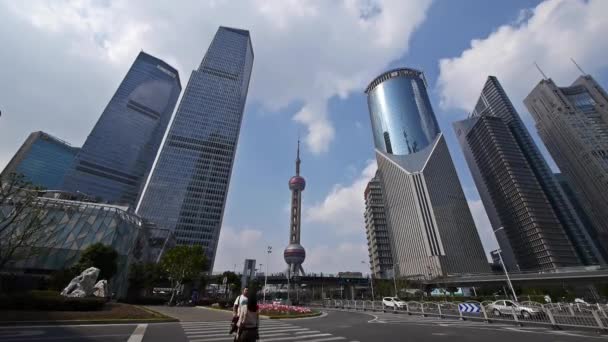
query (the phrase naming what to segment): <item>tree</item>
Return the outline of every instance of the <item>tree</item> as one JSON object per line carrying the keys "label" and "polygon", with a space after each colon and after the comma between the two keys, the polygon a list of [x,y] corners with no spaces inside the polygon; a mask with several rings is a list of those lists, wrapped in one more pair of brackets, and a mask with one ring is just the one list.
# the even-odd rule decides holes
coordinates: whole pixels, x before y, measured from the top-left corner
{"label": "tree", "polygon": [[163,283],[166,283],[167,279],[166,273],[160,265],[155,263],[136,263],[130,265],[129,276],[129,297],[138,297],[142,291],[144,296],[150,295],[151,290],[156,286]]}
{"label": "tree", "polygon": [[24,259],[37,254],[47,238],[51,233],[52,221],[43,203],[38,196],[41,189],[26,181],[23,175],[12,173],[7,176],[0,176],[0,270],[5,268],[9,263]]}
{"label": "tree", "polygon": [[201,246],[187,246],[177,246],[167,251],[163,256],[161,260],[161,267],[167,274],[172,286],[172,295],[169,304],[172,304],[178,287],[187,279],[196,279],[207,267],[207,260],[204,251]]}
{"label": "tree", "polygon": [[90,267],[95,267],[101,270],[98,279],[103,279],[110,280],[117,271],[117,265],[118,253],[113,248],[100,243],[96,243],[86,248],[81,255],[79,260],[75,267],[80,272]]}

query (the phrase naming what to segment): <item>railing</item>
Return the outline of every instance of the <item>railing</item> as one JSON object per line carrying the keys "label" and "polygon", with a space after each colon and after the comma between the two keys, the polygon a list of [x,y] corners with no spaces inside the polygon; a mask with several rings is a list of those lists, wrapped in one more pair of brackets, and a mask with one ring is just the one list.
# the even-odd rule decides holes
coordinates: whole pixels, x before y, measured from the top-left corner
{"label": "railing", "polygon": [[[400,306],[395,304],[388,306],[382,301],[358,300],[325,300],[314,304],[327,308],[363,311],[379,311],[400,314],[417,315],[464,320],[474,320],[488,322],[495,322],[510,323],[516,325],[543,325],[555,328],[587,328],[602,331],[608,331],[608,305],[602,304],[589,305],[577,304],[542,304],[534,302],[523,302],[518,306],[498,306],[490,302],[431,302],[409,301]],[[469,304],[461,307],[460,304]]]}

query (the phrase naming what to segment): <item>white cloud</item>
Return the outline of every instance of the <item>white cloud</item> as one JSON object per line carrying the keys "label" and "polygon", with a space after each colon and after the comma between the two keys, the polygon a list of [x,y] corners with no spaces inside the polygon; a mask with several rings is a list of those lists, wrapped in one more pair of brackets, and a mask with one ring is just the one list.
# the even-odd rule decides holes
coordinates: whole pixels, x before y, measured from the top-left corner
{"label": "white cloud", "polygon": [[333,188],[326,196],[324,200],[311,206],[304,211],[304,220],[308,222],[327,224],[339,235],[350,235],[363,234],[364,230],[364,221],[363,217],[364,209],[364,191],[369,181],[375,174],[377,167],[375,160],[370,160],[357,178],[350,184],[346,186],[337,183]]}
{"label": "white cloud", "polygon": [[323,245],[315,246],[307,250],[307,257],[303,266],[306,272],[315,273],[325,273],[336,274],[343,271],[357,271],[365,273],[369,273],[367,245],[354,243],[345,242],[337,245]]}
{"label": "white cloud", "polygon": [[[424,20],[430,1],[371,0],[317,1],[254,0],[246,1],[182,1],[178,2],[110,0],[105,1],[79,0],[57,2],[48,0],[33,2],[6,2],[0,5],[0,16],[27,23],[34,30],[28,33],[37,40],[59,40],[61,44],[39,47],[38,54],[81,57],[69,66],[86,74],[91,60],[99,71],[113,75],[118,72],[111,65],[127,68],[139,50],[143,49],[179,67],[184,87],[190,73],[200,62],[218,26],[222,25],[244,28],[251,31],[255,55],[254,69],[250,91],[250,102],[258,101],[271,110],[279,110],[293,103],[301,103],[302,107],[292,118],[307,128],[306,143],[312,153],[327,152],[335,133],[326,102],[334,96],[345,97],[354,91],[361,92],[365,85],[391,61],[400,57],[407,52],[409,39],[414,31]],[[55,110],[53,103],[34,103],[32,112]],[[83,127],[83,133],[69,133],[65,138],[80,141],[91,127]],[[73,79],[82,93],[92,90],[89,83]],[[99,107],[91,107],[86,113],[94,121],[100,114]],[[47,88],[52,88],[53,80],[41,75],[34,82],[46,82]],[[19,132],[20,136],[41,127],[23,125]],[[29,94],[10,94],[13,99],[27,98]],[[64,92],[60,89],[48,89],[60,98]],[[84,115],[80,112],[62,113],[65,117]],[[120,77],[117,76],[107,88],[115,88]],[[10,56],[2,59],[6,65],[12,65]],[[10,44],[3,44],[4,51],[12,51]],[[0,161],[8,160],[10,156],[2,155]],[[22,76],[16,74],[6,80]]]}
{"label": "white cloud", "polygon": [[468,204],[476,226],[479,235],[487,257],[489,252],[498,248],[498,243],[493,232],[491,225],[481,200],[469,200]]}
{"label": "white cloud", "polygon": [[592,73],[608,66],[606,55],[608,48],[608,22],[604,13],[608,13],[608,2],[601,0],[547,0],[533,9],[522,10],[516,21],[498,28],[486,38],[472,40],[470,48],[463,51],[460,56],[441,60],[438,84],[441,95],[441,105],[445,108],[456,108],[471,112],[488,75],[496,75],[506,90],[515,106],[521,109],[523,99],[541,78],[533,63],[537,62],[550,77],[560,84],[571,84],[579,72],[570,61],[571,57],[584,67],[586,72]]}
{"label": "white cloud", "polygon": [[[214,268],[214,272],[222,272],[228,270],[233,271],[236,264],[236,271],[241,273],[243,268],[245,259],[256,259],[258,266],[262,264],[265,271],[267,259],[269,264],[268,269],[270,273],[283,271],[285,267],[283,259],[282,250],[278,247],[283,245],[276,241],[271,241],[263,234],[261,230],[249,228],[245,228],[238,230],[230,226],[224,226],[221,231]],[[268,256],[266,250],[269,245],[274,247],[273,252]]]}

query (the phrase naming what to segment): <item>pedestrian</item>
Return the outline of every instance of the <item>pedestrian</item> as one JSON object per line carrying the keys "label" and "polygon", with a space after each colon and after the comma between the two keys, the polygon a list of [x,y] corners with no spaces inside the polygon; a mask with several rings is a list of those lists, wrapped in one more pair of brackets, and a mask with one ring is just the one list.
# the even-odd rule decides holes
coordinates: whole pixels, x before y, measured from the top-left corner
{"label": "pedestrian", "polygon": [[248,300],[246,305],[241,307],[239,311],[239,317],[237,325],[238,327],[237,338],[236,340],[240,342],[254,342],[259,339],[258,326],[259,328],[259,318],[257,301],[257,297],[256,293],[253,293]]}
{"label": "pedestrian", "polygon": [[237,331],[237,325],[240,309],[242,307],[246,306],[248,302],[248,288],[246,287],[244,288],[243,289],[242,294],[237,297],[234,303],[233,308],[233,316],[232,320],[231,327],[229,334],[231,334]]}

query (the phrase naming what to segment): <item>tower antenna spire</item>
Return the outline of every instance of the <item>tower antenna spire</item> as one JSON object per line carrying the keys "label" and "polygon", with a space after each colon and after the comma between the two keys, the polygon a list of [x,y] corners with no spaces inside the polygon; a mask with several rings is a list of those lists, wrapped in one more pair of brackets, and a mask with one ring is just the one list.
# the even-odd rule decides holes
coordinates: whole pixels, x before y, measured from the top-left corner
{"label": "tower antenna spire", "polygon": [[570,59],[577,68],[581,73],[583,75],[587,75],[575,60],[571,57]]}
{"label": "tower antenna spire", "polygon": [[299,133],[298,135],[297,150],[296,167],[296,175],[299,176],[300,172],[300,161],[301,163],[300,156],[300,142]]}
{"label": "tower antenna spire", "polygon": [[544,72],[542,70],[536,62],[534,62],[534,64],[543,77],[544,80],[547,80],[548,79]]}

